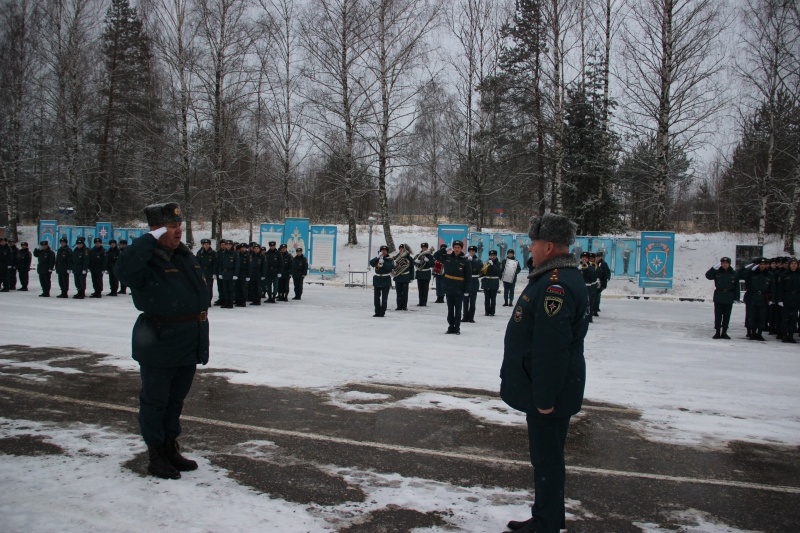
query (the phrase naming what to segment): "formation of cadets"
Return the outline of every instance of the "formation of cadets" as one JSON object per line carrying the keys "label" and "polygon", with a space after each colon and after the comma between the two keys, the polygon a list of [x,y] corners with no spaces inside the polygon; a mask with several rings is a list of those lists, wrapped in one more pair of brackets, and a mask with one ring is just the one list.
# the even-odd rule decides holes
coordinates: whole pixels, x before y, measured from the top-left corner
{"label": "formation of cadets", "polygon": [[[706,278],[715,282],[714,300],[715,328],[714,339],[730,339],[728,332],[731,312],[734,302],[741,301],[745,302],[745,319],[746,337],[751,340],[765,341],[764,333],[774,335],[784,343],[796,343],[794,336],[798,329],[798,321],[800,313],[800,271],[798,271],[798,259],[793,257],[757,258],[737,271],[733,268],[729,257],[722,257],[719,262],[712,266],[706,273]],[[740,294],[740,280],[745,283],[745,293],[743,298]]]}
{"label": "formation of cadets", "polygon": [[446,333],[460,335],[461,322],[474,323],[475,319],[478,292],[482,289],[484,294],[484,316],[495,316],[497,295],[503,282],[504,306],[512,306],[514,301],[514,289],[521,267],[515,258],[514,250],[508,250],[506,258],[500,261],[497,250],[490,250],[487,261],[483,262],[477,254],[477,246],[469,246],[465,254],[462,241],[456,240],[449,249],[445,243],[435,252],[431,252],[428,243],[424,242],[420,245],[421,251],[416,255],[408,244],[399,244],[397,254],[390,255],[388,245],[380,246],[378,254],[368,262],[373,269],[374,317],[384,317],[387,310],[389,294],[393,280],[396,293],[396,311],[408,311],[409,284],[416,279],[418,291],[418,307],[427,307],[431,279],[435,280],[436,303],[447,303],[448,313],[448,328]]}
{"label": "formation of cadets", "polygon": [[601,294],[606,288],[611,275],[610,267],[605,263],[603,252],[582,252],[580,256],[579,270],[581,271],[589,296],[589,304],[591,312],[589,318],[589,322],[593,322],[593,317],[599,316],[600,310]]}
{"label": "formation of cadets", "polygon": [[[267,249],[254,242],[247,244],[223,240],[218,251],[212,250],[210,239],[202,239],[200,248],[196,254],[211,294],[216,279],[220,298],[214,303],[222,308],[245,307],[248,302],[252,305],[260,305],[264,297],[268,303],[289,302],[290,278],[293,282],[294,300],[300,300],[303,292],[303,281],[308,273],[308,263],[301,248],[297,248],[293,257],[284,243],[278,249],[272,240]],[[40,297],[50,297],[53,271],[56,275],[60,291],[56,298],[68,298],[71,278],[74,283],[74,299],[86,298],[87,277],[91,278],[92,288],[89,298],[102,298],[106,273],[110,291],[105,296],[127,295],[127,287],[119,282],[115,267],[121,254],[127,247],[127,240],[110,240],[108,251],[99,237],[94,239],[92,248],[86,247],[85,237],[77,237],[74,249],[70,247],[66,238],[61,238],[57,251],[51,250],[48,241],[44,241],[31,253],[26,242],[20,243],[20,248],[4,237],[0,237],[0,293],[15,290],[28,291],[29,273],[34,256],[38,262],[36,269],[42,290]]]}

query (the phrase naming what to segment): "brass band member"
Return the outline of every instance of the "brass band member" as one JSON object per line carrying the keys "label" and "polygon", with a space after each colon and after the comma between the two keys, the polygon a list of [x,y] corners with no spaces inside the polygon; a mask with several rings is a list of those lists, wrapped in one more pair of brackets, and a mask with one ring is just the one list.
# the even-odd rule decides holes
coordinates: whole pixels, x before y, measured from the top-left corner
{"label": "brass band member", "polygon": [[412,252],[407,244],[400,244],[397,254],[393,257],[394,267],[392,274],[394,278],[396,294],[396,302],[397,304],[396,311],[407,311],[409,285],[414,276],[414,265],[412,259]]}

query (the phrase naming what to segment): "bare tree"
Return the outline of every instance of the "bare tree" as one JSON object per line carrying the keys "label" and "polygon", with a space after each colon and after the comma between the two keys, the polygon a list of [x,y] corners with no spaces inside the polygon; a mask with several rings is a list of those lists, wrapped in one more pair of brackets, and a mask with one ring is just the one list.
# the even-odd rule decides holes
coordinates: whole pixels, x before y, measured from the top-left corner
{"label": "bare tree", "polygon": [[340,161],[336,178],[344,192],[349,245],[357,245],[355,199],[358,194],[357,185],[363,166],[358,163],[362,158],[357,145],[371,110],[368,96],[373,89],[376,80],[364,66],[364,58],[370,43],[368,29],[370,19],[363,0],[314,0],[310,4],[302,25],[304,44],[309,56],[310,64],[306,72],[310,84],[306,98],[318,111],[314,116],[319,129],[312,134],[313,138],[330,157]]}
{"label": "bare tree", "polygon": [[723,4],[715,0],[642,0],[630,2],[622,33],[623,63],[622,83],[627,125],[636,138],[654,137],[656,144],[657,157],[652,184],[653,194],[649,201],[652,218],[649,226],[657,230],[666,229],[667,217],[671,151],[691,152],[698,147],[711,124],[711,119],[725,104],[720,74],[724,66],[724,54],[720,46],[719,36],[727,21],[723,17]]}
{"label": "bare tree", "polygon": [[435,26],[441,4],[429,4],[420,0],[371,0],[371,11],[374,17],[375,45],[369,48],[368,61],[369,67],[378,83],[379,94],[375,105],[373,125],[377,133],[371,143],[377,155],[378,199],[385,240],[391,252],[395,250],[391,229],[387,191],[387,178],[393,165],[390,161],[399,157],[397,141],[404,137],[413,123],[413,104],[420,88],[419,84],[414,83],[413,72],[425,57],[425,38]]}

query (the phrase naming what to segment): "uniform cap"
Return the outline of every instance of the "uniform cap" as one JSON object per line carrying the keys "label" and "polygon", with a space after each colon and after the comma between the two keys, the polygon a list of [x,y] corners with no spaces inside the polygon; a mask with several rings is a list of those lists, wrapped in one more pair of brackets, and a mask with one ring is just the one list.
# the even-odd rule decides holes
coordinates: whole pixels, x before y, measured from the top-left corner
{"label": "uniform cap", "polygon": [[20,245],[23,246],[27,247],[28,245],[28,243],[26,242],[21,242]]}
{"label": "uniform cap", "polygon": [[128,243],[126,239],[121,239],[119,242],[120,246],[121,244],[125,244],[127,245]]}
{"label": "uniform cap", "polygon": [[530,222],[530,228],[528,234],[531,239],[551,242],[564,245],[570,245],[575,242],[577,228],[576,224],[564,216],[552,213],[545,213],[544,215],[531,217]]}
{"label": "uniform cap", "polygon": [[798,263],[798,259],[795,257],[792,257],[788,258],[788,263]]}
{"label": "uniform cap", "polygon": [[726,262],[731,263],[731,261],[730,257],[725,256],[727,257],[722,257],[720,260],[720,262]]}
{"label": "uniform cap", "polygon": [[598,251],[597,253],[596,251],[596,257],[603,257],[603,255],[604,255],[602,251]]}
{"label": "uniform cap", "polygon": [[77,237],[76,242],[76,244],[84,244],[85,242],[85,238],[83,237]]}
{"label": "uniform cap", "polygon": [[96,243],[102,243],[102,239],[101,239],[97,237],[95,238],[94,238],[93,242]]}
{"label": "uniform cap", "polygon": [[585,257],[589,257],[590,255],[588,251],[585,251],[580,254],[581,259],[582,258]]}
{"label": "uniform cap", "polygon": [[281,244],[279,248],[282,249],[287,248],[287,245],[285,244]]}
{"label": "uniform cap", "polygon": [[40,242],[40,245],[45,246],[45,245],[49,246],[49,241],[44,240]]}
{"label": "uniform cap", "polygon": [[299,248],[296,248],[296,252],[303,252],[303,249],[301,247],[297,247]]}
{"label": "uniform cap", "polygon": [[252,242],[251,242],[249,246],[252,247],[260,246],[259,244],[254,241]]}
{"label": "uniform cap", "polygon": [[268,244],[270,246],[274,246],[276,245],[276,241],[269,241]]}
{"label": "uniform cap", "polygon": [[61,237],[60,242],[68,242],[67,238],[65,237]]}
{"label": "uniform cap", "polygon": [[110,245],[111,244],[117,244],[117,241],[114,239],[110,239],[112,240],[109,240],[108,244]]}
{"label": "uniform cap", "polygon": [[468,247],[468,251],[476,251],[477,253],[477,247],[473,245],[471,245]]}
{"label": "uniform cap", "polygon": [[507,256],[510,255],[515,255],[515,251],[513,249],[509,249],[507,252]]}
{"label": "uniform cap", "polygon": [[181,210],[178,203],[170,202],[169,203],[155,204],[147,206],[143,210],[149,226],[162,226],[171,223],[179,223],[183,221]]}
{"label": "uniform cap", "polygon": [[379,249],[379,250],[383,251],[381,250],[386,250],[388,251],[389,249],[387,245],[381,245]]}
{"label": "uniform cap", "polygon": [[426,247],[426,248],[428,247],[428,243],[427,242],[423,242],[422,244],[421,242],[421,247]]}
{"label": "uniform cap", "polygon": [[443,243],[440,245],[440,249],[446,249],[447,247],[447,245]]}
{"label": "uniform cap", "polygon": [[768,264],[770,261],[765,257],[760,257],[757,262],[760,264]]}
{"label": "uniform cap", "polygon": [[463,242],[460,240],[454,240],[452,244],[453,247],[458,246],[463,247]]}
{"label": "uniform cap", "polygon": [[490,250],[489,253],[489,255],[495,255],[495,256],[497,255],[497,251],[495,250]]}
{"label": "uniform cap", "polygon": [[205,239],[201,239],[201,244],[209,244],[211,243],[210,239],[204,238]]}
{"label": "uniform cap", "polygon": [[405,249],[405,245],[403,244],[401,244],[400,243],[399,248]]}

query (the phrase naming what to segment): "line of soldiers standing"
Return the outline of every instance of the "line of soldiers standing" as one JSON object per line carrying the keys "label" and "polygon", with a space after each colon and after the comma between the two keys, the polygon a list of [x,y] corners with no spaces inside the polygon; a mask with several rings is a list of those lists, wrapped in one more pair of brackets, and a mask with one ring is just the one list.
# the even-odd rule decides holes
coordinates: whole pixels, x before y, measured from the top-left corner
{"label": "line of soldiers standing", "polygon": [[[723,256],[719,262],[711,267],[706,273],[706,278],[715,282],[714,300],[715,322],[715,333],[712,338],[717,339],[731,339],[727,334],[733,302],[742,300],[745,304],[745,326],[747,330],[746,337],[751,340],[764,341],[763,332],[775,335],[785,343],[796,343],[794,335],[798,330],[798,321],[800,317],[800,273],[798,259],[793,257],[757,258],[737,271],[731,267],[731,259]],[[739,280],[745,281],[745,297],[740,298]]]}
{"label": "line of soldiers standing", "polygon": [[308,275],[308,260],[304,257],[302,248],[296,248],[294,257],[289,253],[286,244],[282,244],[277,249],[275,241],[270,241],[267,249],[255,242],[248,243],[235,243],[231,240],[221,240],[219,251],[211,249],[211,240],[202,238],[201,247],[196,254],[209,289],[209,303],[213,296],[213,283],[217,281],[219,296],[213,304],[225,309],[236,307],[246,307],[248,301],[252,305],[261,305],[263,298],[267,298],[266,303],[288,302],[289,284],[290,277],[294,283],[294,300],[300,300],[303,292],[303,279]]}
{"label": "line of soldiers standing", "polygon": [[591,313],[589,317],[589,322],[593,322],[593,317],[599,316],[600,309],[601,295],[606,288],[611,275],[610,266],[604,261],[603,252],[582,252],[580,255],[580,263],[578,267],[582,274],[587,291],[589,295],[589,302]]}
{"label": "line of soldiers standing", "polygon": [[29,273],[33,257],[37,258],[37,272],[42,290],[40,297],[50,297],[52,272],[56,272],[60,290],[59,298],[68,298],[70,274],[73,274],[76,292],[73,299],[84,299],[86,290],[86,276],[91,275],[93,290],[90,298],[101,298],[104,287],[104,275],[108,272],[110,289],[109,296],[115,296],[119,293],[126,294],[126,287],[120,284],[114,268],[121,252],[127,245],[127,240],[121,240],[118,248],[115,239],[109,240],[109,250],[104,249],[101,238],[94,238],[94,247],[90,249],[85,246],[85,237],[78,237],[74,249],[69,247],[67,239],[62,236],[57,252],[51,249],[48,241],[41,241],[39,247],[31,253],[28,249],[28,244],[23,242],[19,250],[5,238],[0,238],[0,270],[2,270],[2,292],[16,290],[17,275],[19,278],[21,291],[28,291]]}

